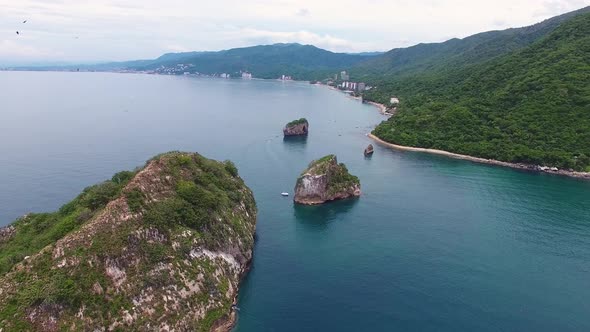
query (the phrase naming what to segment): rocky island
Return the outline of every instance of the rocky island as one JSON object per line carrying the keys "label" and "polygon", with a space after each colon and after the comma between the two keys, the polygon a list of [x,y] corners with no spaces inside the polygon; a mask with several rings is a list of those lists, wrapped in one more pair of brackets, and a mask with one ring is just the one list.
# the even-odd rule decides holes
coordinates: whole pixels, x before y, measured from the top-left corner
{"label": "rocky island", "polygon": [[372,144],[369,144],[367,148],[365,148],[364,153],[365,156],[371,156],[374,152],[374,148]]}
{"label": "rocky island", "polygon": [[53,213],[29,214],[17,220],[10,226],[0,230],[0,331],[59,331],[64,330],[87,331],[122,330],[165,331],[230,331],[235,318],[232,308],[240,281],[248,269],[252,256],[257,209],[252,193],[239,176],[236,167],[230,162],[217,162],[193,153],[172,152],[155,157],[138,171],[118,173],[109,181],[87,188],[76,198]]}
{"label": "rocky island", "polygon": [[338,164],[336,155],[329,155],[312,162],[297,180],[295,191],[294,201],[299,204],[314,205],[321,204],[325,202],[361,196],[360,181],[356,176],[350,175],[347,168],[343,163]]}
{"label": "rocky island", "polygon": [[302,119],[292,121],[287,124],[283,130],[284,136],[300,136],[307,135],[308,133],[309,128],[309,124],[307,120],[304,118],[300,118]]}

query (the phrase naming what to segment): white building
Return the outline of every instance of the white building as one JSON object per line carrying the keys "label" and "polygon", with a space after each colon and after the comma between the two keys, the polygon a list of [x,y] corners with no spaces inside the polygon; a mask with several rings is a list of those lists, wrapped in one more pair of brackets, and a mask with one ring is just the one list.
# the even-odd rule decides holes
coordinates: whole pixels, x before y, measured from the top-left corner
{"label": "white building", "polygon": [[390,104],[394,105],[399,104],[399,99],[395,97],[392,97],[390,100]]}
{"label": "white building", "polygon": [[341,75],[341,80],[343,81],[347,81],[349,80],[349,76],[347,72],[346,71],[342,71],[340,75]]}
{"label": "white building", "polygon": [[243,72],[242,75],[242,79],[252,79],[252,74],[248,72]]}

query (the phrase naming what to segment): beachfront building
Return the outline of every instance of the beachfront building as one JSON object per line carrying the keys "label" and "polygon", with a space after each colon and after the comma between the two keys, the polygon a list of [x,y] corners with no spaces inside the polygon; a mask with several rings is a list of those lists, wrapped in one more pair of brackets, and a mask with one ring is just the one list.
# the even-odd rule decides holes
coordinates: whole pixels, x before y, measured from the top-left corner
{"label": "beachfront building", "polygon": [[252,73],[246,72],[242,72],[242,79],[252,79]]}
{"label": "beachfront building", "polygon": [[355,91],[361,93],[367,89],[366,84],[361,82],[350,82],[346,81],[348,82],[343,82],[338,86],[341,88],[346,90]]}
{"label": "beachfront building", "polygon": [[399,102],[400,102],[398,98],[394,97],[393,96],[390,100],[390,104],[395,105],[399,104]]}

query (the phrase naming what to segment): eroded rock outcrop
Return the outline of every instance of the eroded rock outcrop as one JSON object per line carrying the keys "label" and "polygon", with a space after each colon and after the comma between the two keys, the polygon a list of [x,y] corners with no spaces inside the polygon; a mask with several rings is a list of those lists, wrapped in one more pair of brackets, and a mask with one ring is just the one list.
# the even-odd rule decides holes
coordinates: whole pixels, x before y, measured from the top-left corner
{"label": "eroded rock outcrop", "polygon": [[304,118],[301,118],[301,119],[293,121],[287,124],[283,130],[284,136],[303,136],[308,134],[309,129],[309,125],[308,121]]}
{"label": "eroded rock outcrop", "polygon": [[364,154],[365,156],[369,156],[373,154],[374,152],[374,148],[372,144],[369,144],[367,148],[364,150]]}
{"label": "eroded rock outcrop", "polygon": [[15,232],[15,227],[11,225],[8,226],[0,228],[0,243],[8,241],[10,239],[11,239]]}
{"label": "eroded rock outcrop", "polygon": [[297,180],[295,191],[294,201],[299,204],[312,205],[321,204],[325,202],[361,196],[360,182],[358,178],[350,174],[344,164],[338,164],[337,159],[335,155],[329,155],[312,162]]}
{"label": "eroded rock outcrop", "polygon": [[[87,189],[78,197],[53,214],[31,214],[26,220],[20,219],[2,233],[12,233],[11,237],[0,246],[0,292],[0,331],[56,331],[60,330],[85,331],[123,330],[134,331],[229,331],[235,317],[231,307],[237,295],[240,281],[248,269],[252,256],[257,209],[252,193],[237,174],[237,170],[231,162],[222,163],[207,159],[197,154],[175,152],[161,155],[151,160],[140,171],[119,173],[111,180]],[[21,235],[35,241],[43,241],[56,237],[31,253],[29,246],[23,247]]]}

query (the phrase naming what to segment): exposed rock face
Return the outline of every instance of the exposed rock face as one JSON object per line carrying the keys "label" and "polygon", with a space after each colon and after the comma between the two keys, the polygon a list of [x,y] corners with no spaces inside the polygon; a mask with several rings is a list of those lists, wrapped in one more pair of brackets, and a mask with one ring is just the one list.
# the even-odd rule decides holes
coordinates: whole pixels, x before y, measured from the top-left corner
{"label": "exposed rock face", "polygon": [[[247,271],[252,257],[257,209],[253,195],[238,175],[235,166],[229,162],[221,163],[207,159],[197,154],[175,152],[159,156],[149,161],[143,169],[132,175],[114,197],[93,210],[87,220],[80,219],[81,225],[47,246],[12,266],[9,271],[0,275],[0,331],[97,331],[116,330],[139,331],[229,331],[236,316],[230,308],[236,297],[241,279]],[[54,223],[75,219],[87,200],[86,192],[51,216]],[[17,248],[21,227],[35,228],[38,220],[46,220],[33,213],[25,222],[20,220],[15,223],[16,232],[6,243],[0,243],[0,259],[2,248]]]}
{"label": "exposed rock face", "polygon": [[350,174],[344,164],[338,164],[336,156],[329,155],[311,163],[298,179],[296,183],[294,201],[299,204],[312,205],[321,204],[325,202],[361,196],[360,182],[358,178]]}
{"label": "exposed rock face", "polygon": [[367,156],[372,155],[374,151],[374,148],[372,144],[369,144],[367,148],[364,151],[364,155]]}
{"label": "exposed rock face", "polygon": [[7,241],[11,239],[15,232],[15,227],[11,225],[8,226],[0,228],[0,243]]}
{"label": "exposed rock face", "polygon": [[283,130],[284,136],[298,136],[307,135],[308,133],[309,128],[309,124],[307,120],[305,118],[301,118],[301,119],[293,121],[287,124]]}

